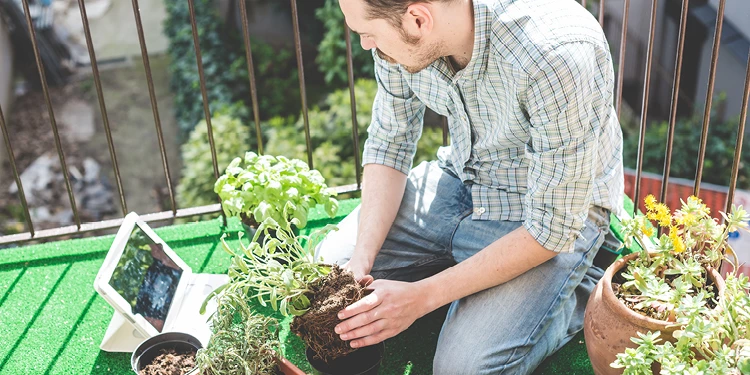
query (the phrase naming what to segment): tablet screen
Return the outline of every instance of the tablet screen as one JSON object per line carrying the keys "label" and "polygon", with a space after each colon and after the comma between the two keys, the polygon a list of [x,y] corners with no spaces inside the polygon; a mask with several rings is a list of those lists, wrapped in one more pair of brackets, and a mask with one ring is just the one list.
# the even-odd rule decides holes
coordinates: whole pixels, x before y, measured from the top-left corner
{"label": "tablet screen", "polygon": [[168,257],[161,244],[157,244],[136,225],[133,230],[109,282],[110,286],[116,291],[129,303],[133,314],[140,314],[161,333],[183,270]]}

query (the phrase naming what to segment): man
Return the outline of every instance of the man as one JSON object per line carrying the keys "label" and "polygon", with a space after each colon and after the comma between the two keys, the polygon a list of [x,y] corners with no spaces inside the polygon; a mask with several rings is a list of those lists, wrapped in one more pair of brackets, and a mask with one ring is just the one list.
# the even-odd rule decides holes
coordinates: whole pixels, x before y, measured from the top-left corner
{"label": "man", "polygon": [[[364,172],[362,203],[321,246],[318,253],[326,260],[340,263],[373,292],[341,312],[336,332],[354,347],[368,346],[397,335],[422,316],[444,305],[451,304],[439,338],[433,369],[435,374],[527,374],[580,330],[587,297],[603,272],[591,264],[608,231],[610,213],[620,211],[623,188],[621,131],[612,105],[614,80],[612,62],[605,36],[593,16],[572,0],[338,0],[350,28],[361,35],[362,48],[373,50],[378,88],[363,158]],[[439,149],[437,161],[410,169],[426,106],[449,119],[451,146]]]}

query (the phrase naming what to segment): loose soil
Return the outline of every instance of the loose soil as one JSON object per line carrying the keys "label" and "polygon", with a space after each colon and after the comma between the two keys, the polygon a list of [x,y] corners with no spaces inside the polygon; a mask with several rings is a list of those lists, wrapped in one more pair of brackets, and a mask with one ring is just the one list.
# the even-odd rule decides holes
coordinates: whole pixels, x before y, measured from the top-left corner
{"label": "loose soil", "polygon": [[337,314],[341,310],[365,296],[365,289],[356,281],[351,273],[334,265],[331,272],[317,283],[311,286],[312,291],[311,307],[305,314],[295,317],[291,324],[291,330],[301,338],[316,355],[316,358],[328,362],[353,352],[357,349],[351,348],[348,341],[341,340],[339,335],[335,333],[334,328],[340,321]]}
{"label": "loose soil", "polygon": [[183,375],[194,369],[196,365],[195,360],[196,352],[191,352],[179,354],[173,350],[170,349],[157,356],[151,364],[139,371],[139,375]]}

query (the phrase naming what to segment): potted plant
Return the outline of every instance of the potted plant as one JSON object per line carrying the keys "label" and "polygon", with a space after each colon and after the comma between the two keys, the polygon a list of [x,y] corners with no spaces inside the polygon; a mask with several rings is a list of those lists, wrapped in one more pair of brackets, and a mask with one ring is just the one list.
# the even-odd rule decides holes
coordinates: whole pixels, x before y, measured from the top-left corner
{"label": "potted plant", "polygon": [[195,371],[190,375],[217,375],[232,374],[255,375],[274,375],[280,373],[286,375],[305,375],[301,370],[278,354],[280,345],[278,320],[253,311],[243,290],[230,282],[214,292],[207,299],[201,309],[201,313],[205,313],[205,307],[210,298],[216,297],[217,309],[210,319],[212,334],[206,347],[198,350],[195,356]]}
{"label": "potted plant", "polygon": [[[259,223],[269,218],[277,222],[296,220],[296,228],[300,229],[306,227],[309,208],[322,203],[328,215],[333,217],[338,209],[338,202],[335,198],[336,193],[326,186],[324,179],[317,170],[311,170],[307,164],[298,159],[291,159],[281,156],[259,155],[253,152],[247,152],[243,158],[236,157],[226,169],[224,174],[215,182],[214,190],[220,197],[223,211],[230,217],[239,217],[246,228],[257,229]],[[247,232],[252,236],[254,230]]]}
{"label": "potted plant", "polygon": [[673,332],[675,342],[662,340],[658,331],[654,332],[638,333],[638,337],[631,339],[638,347],[626,349],[623,353],[617,354],[617,358],[611,367],[624,370],[624,375],[650,373],[657,363],[662,374],[717,374],[750,375],[750,298],[746,292],[750,287],[747,276],[743,275],[738,276],[733,272],[728,275],[725,281],[726,285],[716,308],[712,309],[694,299],[678,307],[677,318],[678,329]]}
{"label": "potted plant", "polygon": [[[728,233],[747,225],[748,215],[744,209],[734,207],[729,215],[722,213],[726,222],[722,224],[710,216],[710,210],[699,198],[691,196],[673,215],[665,204],[656,202],[654,196],[650,195],[645,198],[646,213],[622,221],[624,245],[630,248],[637,237],[644,246],[645,250],[627,256],[617,261],[608,268],[589,298],[584,319],[584,331],[589,357],[596,374],[621,374],[623,369],[610,366],[625,349],[634,346],[630,339],[639,333],[660,332],[663,340],[676,341],[672,333],[678,331],[687,313],[698,306],[706,310],[716,309],[720,305],[725,283],[718,271],[721,262],[725,260],[724,252],[733,252],[727,244]],[[646,246],[659,227],[664,233],[655,241],[654,246]]]}
{"label": "potted plant", "polygon": [[[290,328],[307,346],[308,359],[313,367],[320,372],[353,374],[376,373],[383,354],[383,345],[354,349],[334,332],[334,328],[340,321],[337,314],[340,310],[365,296],[365,288],[356,281],[351,273],[343,270],[335,265],[326,265],[322,259],[315,258],[314,249],[326,233],[337,228],[330,225],[307,236],[298,236],[291,228],[296,219],[291,222],[277,222],[272,218],[267,218],[260,226],[253,240],[246,246],[240,241],[241,252],[233,252],[222,238],[225,249],[233,256],[229,272],[231,289],[239,290],[250,298],[256,299],[262,306],[269,306],[284,316],[293,316]],[[258,240],[264,232],[263,240]],[[273,237],[268,232],[275,232]]]}

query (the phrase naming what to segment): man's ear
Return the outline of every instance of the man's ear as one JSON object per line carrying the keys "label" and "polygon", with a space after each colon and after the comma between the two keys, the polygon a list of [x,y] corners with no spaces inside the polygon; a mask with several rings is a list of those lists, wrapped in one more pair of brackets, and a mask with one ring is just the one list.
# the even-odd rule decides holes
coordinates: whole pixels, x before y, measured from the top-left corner
{"label": "man's ear", "polygon": [[414,3],[408,7],[403,19],[403,26],[408,35],[423,37],[429,34],[433,29],[434,25],[434,21],[430,6],[425,3]]}

